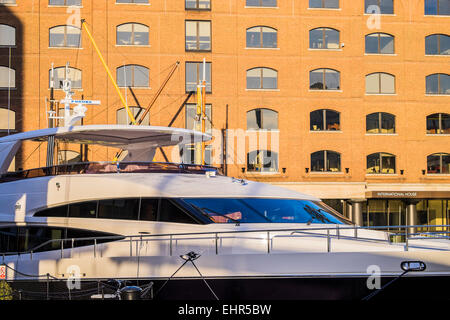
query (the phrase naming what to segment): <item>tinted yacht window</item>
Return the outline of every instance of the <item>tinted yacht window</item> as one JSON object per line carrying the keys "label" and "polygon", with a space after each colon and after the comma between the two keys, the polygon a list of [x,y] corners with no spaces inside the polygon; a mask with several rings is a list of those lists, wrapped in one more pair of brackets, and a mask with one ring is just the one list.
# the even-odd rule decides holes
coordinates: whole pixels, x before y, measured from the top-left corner
{"label": "tinted yacht window", "polygon": [[97,205],[97,201],[90,201],[92,202],[87,202],[72,204],[69,205],[69,217],[82,218],[94,218],[96,217]]}
{"label": "tinted yacht window", "polygon": [[170,200],[162,199],[160,203],[159,221],[164,222],[172,222],[181,223],[196,224],[197,222],[187,214],[183,211]]}
{"label": "tinted yacht window", "polygon": [[141,201],[140,214],[140,220],[151,221],[156,221],[157,219],[158,205],[158,199],[142,199]]}
{"label": "tinted yacht window", "polygon": [[344,224],[345,219],[328,207],[318,202],[303,200],[265,199],[254,199],[250,198],[240,199],[214,198],[202,198],[198,199],[182,199],[209,217],[213,223],[307,223],[330,224]]}
{"label": "tinted yacht window", "polygon": [[98,208],[98,218],[113,219],[138,220],[139,210],[139,199],[115,199],[113,200],[103,200],[99,201]]}

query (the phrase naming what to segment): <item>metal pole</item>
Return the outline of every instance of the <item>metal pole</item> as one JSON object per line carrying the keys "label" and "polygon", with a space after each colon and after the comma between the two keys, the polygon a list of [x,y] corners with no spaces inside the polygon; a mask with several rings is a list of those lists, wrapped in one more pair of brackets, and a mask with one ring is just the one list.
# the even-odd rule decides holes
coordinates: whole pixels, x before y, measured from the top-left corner
{"label": "metal pole", "polygon": [[266,253],[270,254],[270,231],[268,231],[267,234],[267,248],[268,252]]}
{"label": "metal pole", "polygon": [[128,114],[132,123],[132,124],[136,124],[136,121],[123,96],[115,80],[100,51],[97,45],[86,24],[85,19],[82,19],[81,22],[82,27],[84,28],[87,34],[93,45],[95,50],[99,57],[109,77],[112,82],[114,87],[119,95],[120,99]]}
{"label": "metal pole", "polygon": [[215,241],[216,255],[218,255],[218,235],[216,232],[215,237]]}
{"label": "metal pole", "polygon": [[327,230],[327,252],[330,252],[331,246],[330,230],[328,228]]}

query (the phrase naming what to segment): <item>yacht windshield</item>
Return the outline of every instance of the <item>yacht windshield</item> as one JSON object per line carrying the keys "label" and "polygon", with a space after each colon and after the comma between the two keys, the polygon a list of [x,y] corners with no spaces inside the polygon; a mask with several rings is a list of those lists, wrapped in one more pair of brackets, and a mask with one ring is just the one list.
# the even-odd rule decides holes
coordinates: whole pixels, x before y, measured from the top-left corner
{"label": "yacht windshield", "polygon": [[234,198],[185,198],[183,200],[207,217],[214,223],[289,223],[338,224],[348,224],[345,218],[321,202],[305,200],[275,199],[264,199],[246,198],[242,199]]}

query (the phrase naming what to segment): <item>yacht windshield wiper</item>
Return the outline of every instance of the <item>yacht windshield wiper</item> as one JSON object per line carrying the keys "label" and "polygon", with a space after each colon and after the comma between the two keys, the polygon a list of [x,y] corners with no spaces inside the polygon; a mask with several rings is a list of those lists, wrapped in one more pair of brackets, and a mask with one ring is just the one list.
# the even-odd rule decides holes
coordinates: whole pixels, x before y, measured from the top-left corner
{"label": "yacht windshield wiper", "polygon": [[311,218],[307,223],[308,225],[311,224],[314,219],[316,219],[322,222],[323,223],[328,222],[332,222],[328,219],[320,212],[323,209],[314,209],[307,205],[305,205],[305,210],[309,213],[310,213],[312,217]]}
{"label": "yacht windshield wiper", "polygon": [[201,212],[203,215],[207,217],[211,220],[215,222],[213,218],[206,212],[204,211],[206,210],[214,214],[216,214],[225,218],[237,224],[240,224],[240,221],[227,216],[224,214],[217,212],[206,207],[203,207],[201,208],[193,204],[191,204],[194,208]]}

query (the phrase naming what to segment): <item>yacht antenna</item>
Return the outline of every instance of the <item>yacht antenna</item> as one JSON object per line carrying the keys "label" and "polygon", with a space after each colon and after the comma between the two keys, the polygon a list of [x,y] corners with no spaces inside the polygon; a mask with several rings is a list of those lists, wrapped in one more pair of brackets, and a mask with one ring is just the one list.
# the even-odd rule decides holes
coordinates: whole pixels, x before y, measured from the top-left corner
{"label": "yacht antenna", "polygon": [[[48,126],[49,128],[53,128],[54,123],[53,123],[55,115],[54,104],[54,63],[52,63],[52,65],[50,77],[50,108],[48,120]],[[49,167],[53,166],[54,153],[55,147],[55,141],[54,136],[49,136],[48,138],[47,151],[47,157],[46,166]]]}

